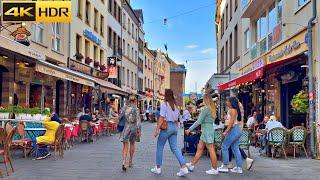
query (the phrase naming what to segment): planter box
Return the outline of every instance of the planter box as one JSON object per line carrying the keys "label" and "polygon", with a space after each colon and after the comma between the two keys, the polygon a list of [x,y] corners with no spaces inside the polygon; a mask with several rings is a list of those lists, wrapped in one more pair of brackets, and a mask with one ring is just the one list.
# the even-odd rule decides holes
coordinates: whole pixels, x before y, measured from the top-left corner
{"label": "planter box", "polygon": [[16,118],[15,119],[21,120],[25,120],[38,121],[42,121],[46,118],[48,117],[48,116],[40,114],[30,115],[32,114],[16,114]]}

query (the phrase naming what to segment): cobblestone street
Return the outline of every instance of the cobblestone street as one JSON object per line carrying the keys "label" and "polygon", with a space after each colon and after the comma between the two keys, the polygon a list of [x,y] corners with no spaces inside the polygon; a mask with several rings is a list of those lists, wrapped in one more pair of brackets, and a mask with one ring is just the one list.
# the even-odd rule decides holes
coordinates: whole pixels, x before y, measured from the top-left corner
{"label": "cobblestone street", "polygon": [[[91,144],[78,144],[71,149],[66,151],[64,159],[59,159],[55,161],[51,158],[46,160],[38,161],[34,161],[30,159],[24,159],[20,158],[19,153],[14,153],[14,158],[13,162],[16,172],[4,179],[38,180],[37,179],[49,180],[98,179],[177,179],[181,179],[175,176],[178,169],[178,164],[175,158],[171,153],[168,145],[166,146],[164,162],[163,173],[159,176],[150,173],[150,168],[154,165],[155,157],[156,140],[151,136],[156,124],[143,123],[143,132],[142,143],[137,144],[136,155],[133,169],[129,169],[125,174],[121,170],[121,144],[118,139],[118,135],[107,137],[101,137],[98,141]],[[262,180],[265,179],[277,179],[281,180],[288,179],[293,180],[310,179],[319,180],[319,169],[320,161],[301,158],[294,159],[290,156],[289,160],[281,159],[272,160],[268,158],[261,157],[255,153],[253,148],[253,156],[255,160],[254,166],[250,172],[246,171],[241,175],[231,174],[220,174],[216,176],[210,176],[205,174],[205,170],[209,169],[209,159],[204,156],[194,172],[185,177],[185,179],[256,179]],[[182,147],[182,135],[179,135],[179,142],[181,142],[180,147]],[[192,156],[187,156],[187,160],[191,160]],[[3,164],[0,169],[4,169]]]}

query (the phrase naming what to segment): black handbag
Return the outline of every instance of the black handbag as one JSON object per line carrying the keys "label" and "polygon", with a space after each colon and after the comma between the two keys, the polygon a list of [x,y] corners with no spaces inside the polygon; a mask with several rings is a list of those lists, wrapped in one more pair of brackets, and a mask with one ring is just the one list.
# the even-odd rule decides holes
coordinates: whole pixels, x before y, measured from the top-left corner
{"label": "black handbag", "polygon": [[120,117],[119,120],[117,127],[118,132],[122,132],[124,129],[126,123],[126,119],[125,115],[126,107],[122,110],[124,111],[122,112]]}

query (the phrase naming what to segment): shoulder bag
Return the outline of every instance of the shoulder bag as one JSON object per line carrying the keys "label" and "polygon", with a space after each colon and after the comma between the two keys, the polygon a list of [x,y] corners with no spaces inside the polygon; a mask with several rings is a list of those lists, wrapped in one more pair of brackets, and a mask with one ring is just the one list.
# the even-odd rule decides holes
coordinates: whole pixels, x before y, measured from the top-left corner
{"label": "shoulder bag", "polygon": [[[165,118],[160,126],[161,131],[162,130],[166,130],[168,126],[166,119]],[[165,113],[167,116],[167,102],[166,105],[166,113]],[[158,123],[160,122],[159,120]]]}

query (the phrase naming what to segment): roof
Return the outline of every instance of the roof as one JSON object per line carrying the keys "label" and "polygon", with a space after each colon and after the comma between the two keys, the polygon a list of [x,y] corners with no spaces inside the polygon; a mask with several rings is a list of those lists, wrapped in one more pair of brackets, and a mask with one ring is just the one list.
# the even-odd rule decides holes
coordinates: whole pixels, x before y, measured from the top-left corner
{"label": "roof", "polygon": [[142,9],[134,9],[134,11],[135,15],[139,18],[141,18],[142,22],[140,23],[144,23],[143,13]]}

